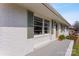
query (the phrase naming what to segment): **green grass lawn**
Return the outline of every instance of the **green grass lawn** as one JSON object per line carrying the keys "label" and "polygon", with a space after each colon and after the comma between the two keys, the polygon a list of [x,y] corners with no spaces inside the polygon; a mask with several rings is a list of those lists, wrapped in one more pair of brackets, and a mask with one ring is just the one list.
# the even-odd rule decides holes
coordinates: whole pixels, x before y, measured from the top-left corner
{"label": "green grass lawn", "polygon": [[73,48],[72,52],[72,56],[79,56],[79,45],[74,45]]}

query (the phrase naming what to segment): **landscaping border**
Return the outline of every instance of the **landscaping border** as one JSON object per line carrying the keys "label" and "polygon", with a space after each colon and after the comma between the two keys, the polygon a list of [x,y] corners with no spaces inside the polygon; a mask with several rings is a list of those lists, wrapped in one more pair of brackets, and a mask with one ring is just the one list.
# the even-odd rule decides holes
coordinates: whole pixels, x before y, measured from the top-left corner
{"label": "landscaping border", "polygon": [[74,40],[71,40],[71,41],[68,48],[66,53],[65,56],[71,56],[73,48],[74,42]]}

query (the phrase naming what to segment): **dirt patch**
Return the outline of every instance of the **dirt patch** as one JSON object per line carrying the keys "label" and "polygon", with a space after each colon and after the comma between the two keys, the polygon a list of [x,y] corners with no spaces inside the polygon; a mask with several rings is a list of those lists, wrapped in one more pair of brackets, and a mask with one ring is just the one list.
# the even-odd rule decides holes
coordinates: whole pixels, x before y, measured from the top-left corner
{"label": "dirt patch", "polygon": [[79,36],[78,34],[75,44],[78,45],[79,45]]}

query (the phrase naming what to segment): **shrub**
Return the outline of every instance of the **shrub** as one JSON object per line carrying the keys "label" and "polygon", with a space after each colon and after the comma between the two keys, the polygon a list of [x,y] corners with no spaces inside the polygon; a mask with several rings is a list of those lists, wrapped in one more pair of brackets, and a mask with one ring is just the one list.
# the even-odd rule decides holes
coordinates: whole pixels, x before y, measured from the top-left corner
{"label": "shrub", "polygon": [[64,35],[60,35],[59,38],[59,40],[64,40],[65,38],[65,36]]}
{"label": "shrub", "polygon": [[75,40],[77,39],[77,36],[73,35],[68,35],[70,36],[66,36],[66,39]]}
{"label": "shrub", "polygon": [[70,39],[70,36],[66,36],[66,39]]}

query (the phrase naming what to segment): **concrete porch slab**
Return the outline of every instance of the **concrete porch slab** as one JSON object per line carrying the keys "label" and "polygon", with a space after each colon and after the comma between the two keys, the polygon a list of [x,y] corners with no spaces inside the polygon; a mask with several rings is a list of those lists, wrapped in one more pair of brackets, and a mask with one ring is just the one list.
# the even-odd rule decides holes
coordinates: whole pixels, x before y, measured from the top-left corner
{"label": "concrete porch slab", "polygon": [[[73,42],[72,40],[63,40],[63,41],[59,41],[57,40],[50,43],[49,44],[39,49],[37,49],[32,52],[26,55],[26,56],[64,56],[68,54],[69,55],[68,52],[71,53],[72,52]],[[70,45],[72,41],[71,49],[69,47],[70,47]],[[68,48],[69,48],[69,49]],[[70,50],[69,49],[70,49]],[[69,50],[69,51],[68,51]]]}

